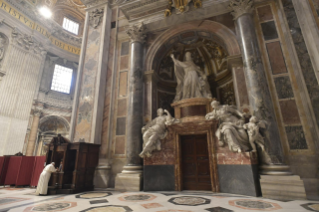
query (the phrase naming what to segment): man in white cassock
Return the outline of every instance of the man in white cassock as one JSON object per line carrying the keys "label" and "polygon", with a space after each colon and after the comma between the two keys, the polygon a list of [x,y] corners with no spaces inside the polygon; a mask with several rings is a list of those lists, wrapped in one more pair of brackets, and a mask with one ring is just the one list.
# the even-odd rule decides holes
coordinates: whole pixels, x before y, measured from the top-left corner
{"label": "man in white cassock", "polygon": [[46,166],[42,172],[39,178],[38,185],[37,184],[36,194],[39,195],[45,195],[47,194],[48,186],[49,181],[51,176],[51,173],[56,172],[55,164],[53,161],[52,163]]}

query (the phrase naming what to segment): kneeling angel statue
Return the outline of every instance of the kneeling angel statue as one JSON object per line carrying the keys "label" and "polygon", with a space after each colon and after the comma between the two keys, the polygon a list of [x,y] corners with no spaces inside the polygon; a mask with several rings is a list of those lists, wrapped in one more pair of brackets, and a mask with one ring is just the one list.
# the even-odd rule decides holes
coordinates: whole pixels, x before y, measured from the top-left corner
{"label": "kneeling angel statue", "polygon": [[[165,138],[167,134],[167,131],[166,126],[170,125],[174,123],[178,123],[178,120],[172,117],[170,113],[166,110],[161,109],[160,107],[157,111],[158,116],[142,128],[143,140],[143,151],[138,155],[143,158],[146,156],[147,157],[151,157],[154,150],[161,150],[161,139]],[[163,114],[166,113],[167,115]]]}

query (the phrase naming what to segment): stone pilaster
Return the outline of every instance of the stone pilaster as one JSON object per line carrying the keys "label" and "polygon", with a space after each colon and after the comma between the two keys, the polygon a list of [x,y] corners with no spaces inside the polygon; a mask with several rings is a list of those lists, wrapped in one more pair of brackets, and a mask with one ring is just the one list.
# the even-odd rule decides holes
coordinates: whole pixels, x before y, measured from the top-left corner
{"label": "stone pilaster", "polygon": [[277,157],[282,162],[283,155],[282,154],[282,149],[280,137],[273,106],[263,65],[258,44],[252,13],[254,10],[252,0],[232,0],[229,7],[233,10],[232,14],[236,23],[241,43],[240,44],[242,54],[244,69],[246,83],[248,92],[250,109],[252,113],[260,119],[266,120],[268,123],[267,147],[270,154]]}
{"label": "stone pilaster", "polygon": [[26,153],[25,155],[28,156],[33,156],[34,154],[34,150],[36,143],[38,135],[38,131],[39,123],[42,112],[41,110],[37,109],[35,109],[33,113],[33,118],[31,127],[30,134],[27,146]]}
{"label": "stone pilaster", "polygon": [[[112,11],[107,0],[84,0],[83,3],[87,6],[86,15],[81,52],[79,63],[77,81],[74,98],[72,117],[71,121],[70,138],[72,142],[83,142],[101,144],[102,127],[105,96],[107,70],[109,55],[111,20],[111,15]],[[106,188],[108,183],[109,175],[109,167],[104,154],[104,158],[100,157],[94,180],[95,187],[100,188]]]}
{"label": "stone pilaster", "polygon": [[137,191],[141,189],[142,170],[141,159],[138,154],[141,152],[142,142],[142,138],[141,129],[143,126],[143,45],[146,36],[145,31],[145,27],[142,23],[133,26],[127,29],[127,33],[131,40],[131,69],[129,75],[129,81],[130,85],[129,90],[129,99],[127,121],[126,158],[126,164],[123,168],[122,173],[117,175],[115,184],[115,188],[121,190],[126,190]]}

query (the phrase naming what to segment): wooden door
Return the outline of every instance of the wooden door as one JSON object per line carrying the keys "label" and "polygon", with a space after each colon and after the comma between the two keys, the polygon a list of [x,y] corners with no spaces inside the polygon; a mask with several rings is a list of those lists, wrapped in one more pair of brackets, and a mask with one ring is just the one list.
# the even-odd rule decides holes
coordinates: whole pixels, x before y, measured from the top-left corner
{"label": "wooden door", "polygon": [[206,135],[191,135],[187,136],[181,136],[181,147],[182,179],[182,190],[212,190],[211,178],[210,173],[210,167],[208,150],[207,137]]}

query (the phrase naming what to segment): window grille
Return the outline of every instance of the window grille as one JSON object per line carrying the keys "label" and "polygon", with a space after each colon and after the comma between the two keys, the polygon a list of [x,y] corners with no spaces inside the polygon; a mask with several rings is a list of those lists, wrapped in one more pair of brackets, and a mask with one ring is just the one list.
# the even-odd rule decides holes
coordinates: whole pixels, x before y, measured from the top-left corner
{"label": "window grille", "polygon": [[72,69],[58,65],[56,63],[55,67],[52,81],[51,90],[69,94],[71,86],[73,69]]}
{"label": "window grille", "polygon": [[75,34],[78,35],[79,27],[79,23],[73,21],[65,17],[64,16],[63,24],[63,28],[70,32]]}

